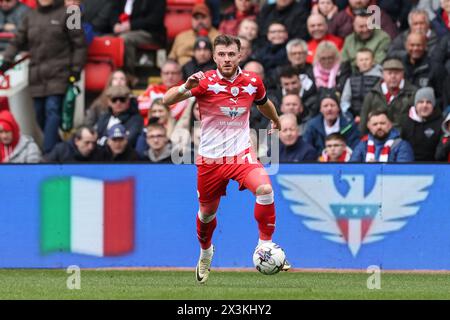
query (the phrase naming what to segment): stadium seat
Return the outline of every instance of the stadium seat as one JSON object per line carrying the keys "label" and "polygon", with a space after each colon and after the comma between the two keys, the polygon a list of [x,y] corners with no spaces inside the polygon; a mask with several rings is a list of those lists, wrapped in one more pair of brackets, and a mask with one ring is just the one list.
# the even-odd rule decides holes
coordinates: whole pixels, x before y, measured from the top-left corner
{"label": "stadium seat", "polygon": [[85,90],[90,91],[99,92],[103,90],[110,75],[115,69],[123,67],[124,63],[124,39],[117,37],[109,37],[95,37],[88,50],[88,57],[85,69]]}
{"label": "stadium seat", "polygon": [[165,16],[165,25],[167,29],[167,38],[169,43],[173,42],[176,36],[180,33],[191,28],[191,21],[192,19],[191,8],[186,9],[178,8],[174,8],[172,9],[168,9]]}
{"label": "stadium seat", "polygon": [[203,3],[206,1],[202,0],[168,0],[167,3],[167,7],[176,6],[188,6],[192,7],[196,4],[199,3]]}
{"label": "stadium seat", "polygon": [[21,0],[19,1],[26,5],[30,7],[31,8],[35,9],[37,6],[36,0]]}

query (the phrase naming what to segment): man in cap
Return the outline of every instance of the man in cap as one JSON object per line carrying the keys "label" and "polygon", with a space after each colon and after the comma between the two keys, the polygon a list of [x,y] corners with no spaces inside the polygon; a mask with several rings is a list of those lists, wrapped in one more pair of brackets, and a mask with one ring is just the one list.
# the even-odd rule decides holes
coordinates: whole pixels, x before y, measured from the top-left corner
{"label": "man in cap", "polygon": [[122,124],[116,124],[107,130],[108,135],[106,143],[101,149],[102,156],[102,160],[107,161],[115,162],[132,161],[138,161],[139,158],[136,152],[130,145],[128,142],[128,135],[125,128]]}
{"label": "man in cap", "polygon": [[98,143],[103,146],[107,139],[109,129],[116,124],[122,124],[130,134],[128,136],[129,142],[133,147],[136,144],[137,138],[141,132],[143,127],[143,119],[139,113],[137,105],[130,103],[130,95],[131,93],[129,88],[125,86],[112,86],[107,89],[106,94],[108,100],[109,110],[103,115],[102,115],[96,124],[99,139]]}
{"label": "man in cap", "polygon": [[404,78],[404,67],[401,61],[395,58],[387,58],[383,64],[383,77],[371,90],[367,95],[364,100],[361,112],[360,131],[364,134],[368,132],[367,125],[368,114],[377,108],[382,108],[387,110],[389,117],[393,123],[393,126],[400,130],[400,119],[402,115],[407,115],[410,107],[414,104],[414,98],[417,88]]}
{"label": "man in cap", "polygon": [[193,55],[195,41],[198,36],[205,36],[209,38],[212,43],[219,33],[217,29],[212,26],[210,10],[206,4],[197,4],[193,7],[192,14],[192,28],[177,35],[174,42],[168,57],[177,61],[182,66],[188,62],[189,62]]}
{"label": "man in cap", "polygon": [[438,145],[441,134],[441,125],[443,120],[440,109],[436,107],[436,100],[433,87],[425,87],[418,90],[415,96],[414,106],[410,107],[408,114],[403,116],[401,123],[402,131],[402,138],[408,141],[411,145],[414,151],[414,155],[415,161],[435,161],[435,152]]}
{"label": "man in cap", "polygon": [[194,49],[194,54],[192,59],[182,67],[183,73],[183,78],[186,80],[191,75],[199,71],[207,72],[206,71],[215,69],[216,65],[212,57],[213,55],[213,50],[212,45],[208,37],[198,37],[195,42]]}

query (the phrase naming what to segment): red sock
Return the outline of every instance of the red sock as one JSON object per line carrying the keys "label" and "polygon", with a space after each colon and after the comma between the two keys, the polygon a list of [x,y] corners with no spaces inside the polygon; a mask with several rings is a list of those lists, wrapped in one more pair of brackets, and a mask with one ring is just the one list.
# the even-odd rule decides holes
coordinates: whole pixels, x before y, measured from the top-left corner
{"label": "red sock", "polygon": [[197,214],[197,220],[196,218],[197,226],[197,236],[200,243],[201,248],[205,250],[209,248],[210,248],[211,244],[212,236],[217,224],[217,220],[215,216],[214,219],[208,223],[203,223],[199,218]]}
{"label": "red sock", "polygon": [[262,205],[264,204],[255,203],[254,215],[258,223],[259,235],[259,239],[264,240],[271,240],[275,229],[275,219],[276,221],[275,208],[274,203],[268,204]]}

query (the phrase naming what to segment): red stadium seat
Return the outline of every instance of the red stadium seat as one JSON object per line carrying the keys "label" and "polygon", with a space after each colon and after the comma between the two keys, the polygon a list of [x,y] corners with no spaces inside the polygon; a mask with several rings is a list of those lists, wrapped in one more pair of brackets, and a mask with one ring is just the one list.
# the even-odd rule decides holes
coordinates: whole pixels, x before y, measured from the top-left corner
{"label": "red stadium seat", "polygon": [[26,5],[30,7],[31,8],[35,9],[37,6],[36,0],[21,0],[19,1]]}
{"label": "red stadium seat", "polygon": [[181,6],[189,6],[193,7],[195,4],[200,3],[204,3],[204,0],[168,0],[167,3],[167,7],[183,5]]}
{"label": "red stadium seat", "polygon": [[192,22],[192,16],[190,8],[189,10],[167,10],[165,17],[165,24],[167,31],[167,38],[169,43],[173,42],[173,41],[178,34],[186,30],[190,29],[192,25],[191,20]]}
{"label": "red stadium seat", "polygon": [[99,92],[103,90],[111,73],[117,68],[121,68],[124,64],[124,39],[117,37],[95,37],[88,50],[88,57],[85,69],[85,90],[90,91]]}

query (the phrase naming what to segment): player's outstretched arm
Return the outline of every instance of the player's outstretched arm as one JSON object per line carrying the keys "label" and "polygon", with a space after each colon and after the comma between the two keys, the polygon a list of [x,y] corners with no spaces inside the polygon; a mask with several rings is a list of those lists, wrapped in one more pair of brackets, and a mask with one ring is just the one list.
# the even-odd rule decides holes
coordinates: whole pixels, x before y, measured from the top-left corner
{"label": "player's outstretched arm", "polygon": [[173,87],[167,91],[163,98],[163,103],[168,106],[176,103],[186,99],[192,96],[192,94],[190,90],[198,86],[200,81],[205,78],[204,72],[200,71],[190,76],[183,85]]}
{"label": "player's outstretched arm", "polygon": [[268,100],[262,105],[257,106],[259,110],[264,116],[272,121],[272,129],[276,129],[281,130],[281,126],[277,112],[275,107],[273,103],[270,99],[266,99]]}

